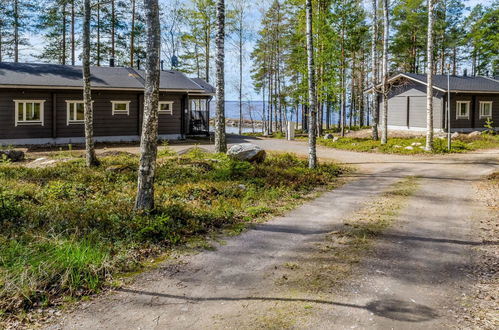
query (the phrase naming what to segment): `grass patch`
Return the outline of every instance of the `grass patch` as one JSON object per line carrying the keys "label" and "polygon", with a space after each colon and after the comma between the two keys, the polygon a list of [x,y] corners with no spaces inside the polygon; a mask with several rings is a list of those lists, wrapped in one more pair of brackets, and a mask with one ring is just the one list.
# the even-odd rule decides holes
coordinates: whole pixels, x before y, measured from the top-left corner
{"label": "grass patch", "polygon": [[[429,153],[424,150],[425,142],[425,138],[389,138],[387,144],[383,145],[378,141],[374,141],[369,138],[360,138],[340,137],[335,143],[333,140],[317,139],[319,145],[337,149],[365,152],[375,152],[397,154],[422,154]],[[470,137],[463,135],[453,139],[452,144],[451,153],[461,153],[476,150],[492,148],[499,148],[499,135],[493,135],[483,134],[479,136]],[[446,139],[435,138],[434,143],[434,154],[440,154],[449,153]]]}
{"label": "grass patch", "polygon": [[61,301],[90,295],[113,283],[116,274],[140,270],[145,261],[155,257],[173,246],[184,245],[228,228],[231,233],[237,234],[254,221],[282,211],[319,186],[332,187],[344,169],[334,164],[323,164],[314,170],[307,169],[307,161],[289,154],[271,155],[263,164],[251,164],[233,160],[223,155],[205,154],[199,150],[193,150],[188,154],[178,157],[164,151],[158,161],[156,185],[156,209],[150,214],[136,214],[133,210],[136,187],[138,157],[128,154],[119,154],[102,158],[102,167],[87,169],[83,159],[73,159],[45,168],[28,168],[8,163],[0,164],[0,317],[12,317],[30,309],[57,304]]}

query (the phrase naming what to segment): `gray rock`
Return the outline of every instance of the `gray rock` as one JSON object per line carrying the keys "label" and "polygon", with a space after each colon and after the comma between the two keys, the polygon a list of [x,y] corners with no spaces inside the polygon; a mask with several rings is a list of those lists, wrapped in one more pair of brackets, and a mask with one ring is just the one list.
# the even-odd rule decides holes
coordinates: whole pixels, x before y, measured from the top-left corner
{"label": "gray rock", "polygon": [[328,133],[328,135],[327,133],[324,137],[324,139],[334,139],[334,138],[333,134]]}
{"label": "gray rock", "polygon": [[254,162],[260,163],[264,161],[266,157],[266,151],[254,144],[248,143],[243,143],[239,144],[233,146],[228,150],[227,155],[235,159],[243,161]]}
{"label": "gray rock", "polygon": [[408,146],[403,149],[409,150],[413,150],[414,148],[412,146]]}
{"label": "gray rock", "polygon": [[482,134],[482,132],[478,131],[474,131],[468,134],[469,137],[473,137],[478,136]]}
{"label": "gray rock", "polygon": [[25,155],[23,151],[16,150],[12,149],[7,149],[9,150],[0,150],[0,159],[1,159],[5,158],[13,162],[16,162],[21,161],[25,159]]}
{"label": "gray rock", "polygon": [[422,144],[418,142],[415,142],[410,145],[412,146],[421,146]]}
{"label": "gray rock", "polygon": [[451,138],[456,138],[460,136],[460,133],[459,132],[455,132],[451,134]]}

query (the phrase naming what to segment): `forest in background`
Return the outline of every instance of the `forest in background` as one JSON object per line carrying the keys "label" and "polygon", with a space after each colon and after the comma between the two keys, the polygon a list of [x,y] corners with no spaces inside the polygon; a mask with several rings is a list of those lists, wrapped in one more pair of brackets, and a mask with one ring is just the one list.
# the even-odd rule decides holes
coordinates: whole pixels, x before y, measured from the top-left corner
{"label": "forest in background", "polygon": [[[228,0],[227,5],[227,48],[239,65],[228,68],[235,78],[227,83],[241,102],[239,110],[242,114],[243,102],[255,91],[263,105],[263,112],[254,116],[267,119],[267,131],[282,131],[289,119],[300,123],[306,128],[308,91],[304,0],[265,0],[252,3],[242,0]],[[317,90],[319,130],[333,126],[333,113],[346,109],[347,125],[369,125],[371,105],[364,92],[369,85],[373,60],[371,55],[372,21],[373,13],[371,1],[313,0],[313,15]],[[30,55],[40,62],[74,65],[81,62],[83,10],[81,0],[3,0],[0,4],[0,61],[18,62],[22,52],[31,52],[29,36],[35,34],[44,41],[41,51]],[[466,8],[466,0],[438,0],[435,7],[434,41],[434,74],[444,74],[448,62],[452,74],[462,74],[466,68],[469,75],[497,75],[499,70],[499,22],[499,2],[495,0],[488,5],[479,4],[471,8]],[[216,8],[214,0],[163,0],[161,5],[162,43],[162,69],[177,69],[214,83]],[[139,66],[146,56],[145,49],[146,38],[143,0],[92,0],[91,43],[91,65]],[[426,37],[428,13],[426,0],[394,0],[389,2],[390,33],[389,48],[389,68],[391,73],[399,72],[426,73]],[[379,56],[374,61],[376,67],[380,66],[382,42],[382,4],[378,3],[376,42]],[[377,68],[377,82],[381,79],[381,68]],[[261,21],[254,22],[256,10]],[[246,73],[251,69],[251,80]]]}

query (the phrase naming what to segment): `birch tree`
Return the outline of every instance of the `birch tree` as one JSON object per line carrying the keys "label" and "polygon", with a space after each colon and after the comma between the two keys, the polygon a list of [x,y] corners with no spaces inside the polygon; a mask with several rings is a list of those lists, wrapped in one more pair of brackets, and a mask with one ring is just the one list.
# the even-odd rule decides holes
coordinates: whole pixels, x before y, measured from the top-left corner
{"label": "birch tree", "polygon": [[216,108],[215,131],[215,148],[216,152],[227,152],[227,147],[225,131],[225,91],[224,52],[225,24],[225,5],[224,0],[218,0],[216,10],[217,25],[216,44]]}
{"label": "birch tree", "polygon": [[384,22],[383,40],[382,69],[383,73],[382,89],[383,99],[382,125],[382,131],[381,144],[386,144],[388,136],[388,72],[388,51],[389,29],[389,11],[388,4],[389,0],[383,0],[383,24]]}
{"label": "birch tree", "polygon": [[306,20],[307,52],[308,80],[309,104],[309,117],[310,119],[308,125],[309,153],[309,168],[314,168],[317,166],[316,147],[316,132],[317,124],[316,126],[317,106],[315,76],[314,50],[313,43],[313,29],[312,22],[313,18],[312,7],[312,0],[306,0]]}
{"label": "birch tree", "polygon": [[84,103],[84,118],[85,134],[86,156],[86,163],[88,167],[96,166],[99,164],[95,152],[93,136],[93,115],[90,78],[91,75],[90,70],[90,27],[91,15],[90,0],[84,0],[84,13],[83,36],[83,77],[84,93],[83,97]]}
{"label": "birch tree", "polygon": [[428,19],[427,42],[427,91],[426,95],[427,99],[427,125],[426,140],[425,151],[433,151],[433,71],[434,67],[433,54],[434,47],[433,36],[433,26],[434,0],[428,0]]}
{"label": "birch tree", "polygon": [[378,30],[377,7],[377,0],[372,0],[372,8],[373,12],[372,23],[372,29],[371,52],[371,85],[373,89],[372,108],[372,140],[379,140],[378,128],[379,120],[379,109],[377,88],[377,40]]}
{"label": "birch tree", "polygon": [[160,73],[160,52],[161,48],[160,25],[160,20],[158,0],[144,0],[145,13],[146,17],[147,45],[147,53],[145,66],[146,72],[144,97],[144,115],[140,148],[140,157],[138,175],[138,187],[135,205],[136,210],[146,211],[154,209],[154,187],[157,151],[158,129],[158,108]]}

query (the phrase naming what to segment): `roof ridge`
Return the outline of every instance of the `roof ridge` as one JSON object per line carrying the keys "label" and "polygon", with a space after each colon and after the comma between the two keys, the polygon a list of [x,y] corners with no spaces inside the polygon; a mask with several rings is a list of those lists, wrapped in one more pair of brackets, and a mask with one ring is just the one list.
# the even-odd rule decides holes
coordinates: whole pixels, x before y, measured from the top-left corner
{"label": "roof ridge", "polygon": [[498,81],[497,79],[486,76],[482,76],[481,75],[477,76],[480,77],[493,81],[497,83],[499,83],[499,79]]}

